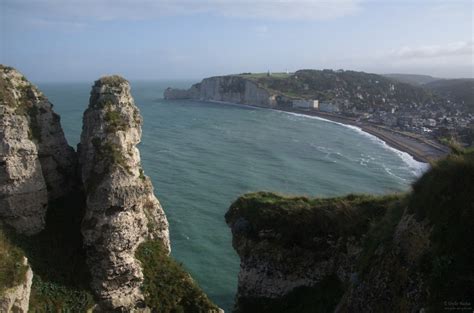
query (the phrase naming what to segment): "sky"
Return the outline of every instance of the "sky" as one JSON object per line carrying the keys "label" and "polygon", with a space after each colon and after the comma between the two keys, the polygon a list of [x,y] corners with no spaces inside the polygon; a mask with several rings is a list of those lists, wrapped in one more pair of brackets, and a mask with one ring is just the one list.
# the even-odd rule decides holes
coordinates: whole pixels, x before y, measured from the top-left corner
{"label": "sky", "polygon": [[56,81],[92,81],[105,74],[119,74],[131,80],[176,79],[200,79],[209,76],[244,72],[293,71],[300,69],[345,69],[377,73],[414,73],[450,78],[474,76],[473,0],[188,0],[0,0],[0,63],[17,68],[31,80],[39,82]]}

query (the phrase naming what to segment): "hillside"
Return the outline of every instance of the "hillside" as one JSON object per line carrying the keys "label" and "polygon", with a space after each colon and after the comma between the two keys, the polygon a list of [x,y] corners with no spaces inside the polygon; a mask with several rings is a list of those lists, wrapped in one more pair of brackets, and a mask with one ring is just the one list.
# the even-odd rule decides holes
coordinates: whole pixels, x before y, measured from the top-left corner
{"label": "hillside", "polygon": [[409,84],[416,86],[420,86],[434,81],[440,80],[440,78],[436,78],[428,75],[410,74],[406,74],[395,73],[391,74],[383,74],[382,76],[401,82]]}
{"label": "hillside", "polygon": [[226,215],[226,220],[232,231],[233,245],[241,260],[236,308],[236,312],[286,313],[327,312],[420,312],[471,311],[474,300],[472,292],[474,288],[474,247],[471,239],[474,238],[474,150],[463,150],[455,149],[454,153],[438,162],[413,185],[413,191],[409,193],[380,196],[355,195],[333,198],[288,197],[266,192],[243,195],[232,204]]}
{"label": "hillside", "polygon": [[300,70],[290,74],[282,73],[267,74],[263,73],[243,73],[239,74],[206,78],[201,82],[194,85],[188,90],[183,90],[168,88],[163,96],[168,99],[194,99],[224,101],[262,106],[281,107],[291,107],[294,99],[314,99],[323,102],[338,103],[341,111],[349,113],[356,111],[364,112],[383,111],[389,111],[393,108],[406,111],[419,110],[441,106],[445,109],[449,110],[445,100],[420,87],[398,82],[380,75],[362,72],[337,70]]}
{"label": "hillside", "polygon": [[354,71],[312,70],[298,70],[294,74],[286,75],[254,75],[242,74],[238,76],[257,82],[261,86],[276,93],[280,93],[286,96],[296,98],[318,99],[320,101],[329,101],[337,99],[343,100],[348,108],[355,108],[358,110],[369,110],[374,107],[379,108],[383,108],[387,104],[396,105],[402,107],[413,105],[422,105],[429,104],[433,102],[442,102],[441,100],[421,88],[412,86],[404,83],[395,82],[390,79],[380,75]]}
{"label": "hillside", "polygon": [[465,110],[469,112],[474,113],[474,79],[443,79],[427,83],[424,87],[432,92],[453,102],[460,104]]}

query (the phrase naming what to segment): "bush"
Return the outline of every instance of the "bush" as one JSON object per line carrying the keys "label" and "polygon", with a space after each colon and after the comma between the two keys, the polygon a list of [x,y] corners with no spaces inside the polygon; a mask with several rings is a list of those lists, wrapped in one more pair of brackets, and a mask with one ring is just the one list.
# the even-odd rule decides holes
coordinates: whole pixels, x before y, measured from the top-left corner
{"label": "bush", "polygon": [[217,312],[218,308],[211,302],[200,288],[196,284],[182,266],[168,256],[166,251],[160,241],[149,241],[141,244],[136,253],[137,259],[141,261],[144,275],[144,282],[142,287],[145,297],[145,304],[152,309],[152,312],[189,312],[198,313],[203,312]]}
{"label": "bush", "polygon": [[430,252],[425,258],[427,262],[425,271],[429,277],[430,303],[434,308],[444,301],[453,300],[472,299],[472,290],[474,290],[474,246],[473,242],[474,236],[474,149],[464,150],[457,148],[454,153],[432,165],[432,169],[424,175],[414,184],[409,206],[412,213],[414,213],[418,220],[428,220],[432,227]]}
{"label": "bush", "polygon": [[7,237],[3,229],[0,227],[0,295],[7,289],[18,285],[22,283],[25,279],[26,272],[29,267],[23,263],[25,253],[19,248],[11,243]]}
{"label": "bush", "polygon": [[358,195],[349,195],[344,197],[326,198],[287,197],[267,192],[257,192],[242,196],[233,203],[226,215],[226,222],[231,225],[239,218],[245,219],[250,225],[250,232],[247,236],[256,236],[261,229],[270,229],[281,235],[276,244],[286,246],[297,245],[312,249],[314,243],[313,238],[331,235],[335,237],[360,236],[367,232],[371,221],[382,217],[391,203],[401,197],[400,195],[380,196]]}

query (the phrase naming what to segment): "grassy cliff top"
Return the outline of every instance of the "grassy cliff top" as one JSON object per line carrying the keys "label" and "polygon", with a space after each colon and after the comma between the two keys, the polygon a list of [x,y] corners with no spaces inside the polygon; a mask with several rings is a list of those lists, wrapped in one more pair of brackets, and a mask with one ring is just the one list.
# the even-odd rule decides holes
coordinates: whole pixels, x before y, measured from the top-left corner
{"label": "grassy cliff top", "polygon": [[118,75],[111,75],[107,76],[104,76],[97,80],[94,85],[97,86],[107,85],[114,86],[119,86],[124,83],[127,83],[128,85],[128,81],[124,78]]}
{"label": "grassy cliff top", "polygon": [[[361,256],[358,261],[358,270],[362,280],[370,270],[384,268],[381,260],[392,260],[396,266],[390,269],[397,273],[406,273],[407,260],[393,252],[400,249],[393,239],[401,218],[413,218],[429,232],[429,243],[426,249],[420,250],[421,256],[410,267],[413,273],[423,278],[428,297],[425,303],[427,308],[434,311],[445,301],[470,301],[474,287],[474,187],[474,149],[453,148],[452,154],[432,164],[432,168],[413,184],[413,190],[405,195],[370,196],[366,195],[349,195],[344,197],[326,198],[288,197],[266,192],[260,192],[243,195],[232,204],[226,216],[226,221],[233,229],[234,237],[240,235],[259,241],[258,233],[263,230],[279,234],[271,242],[272,246],[290,248],[296,245],[313,250],[312,238],[322,235],[333,239],[338,236],[355,236],[364,234],[362,243],[363,248]],[[311,290],[300,302],[316,296]],[[394,293],[406,291],[398,288]],[[403,308],[403,302],[395,303]],[[403,300],[405,296],[401,294],[399,301]],[[396,289],[396,284],[387,287]]]}
{"label": "grassy cliff top", "polygon": [[256,236],[260,230],[271,230],[281,235],[280,244],[311,245],[313,237],[329,235],[335,237],[360,236],[366,232],[372,220],[382,217],[390,206],[403,200],[403,195],[376,196],[364,195],[350,195],[342,197],[330,198],[289,197],[267,192],[259,192],[243,195],[232,204],[226,215],[226,221],[230,226],[242,219],[248,223],[250,236]]}
{"label": "grassy cliff top", "polygon": [[259,86],[275,93],[284,95],[291,98],[297,98],[318,99],[322,101],[329,101],[336,98],[346,99],[356,104],[361,104],[373,105],[382,102],[382,98],[395,103],[405,104],[414,103],[421,104],[430,103],[434,101],[440,101],[440,97],[435,97],[431,92],[418,86],[414,86],[394,80],[384,76],[376,74],[354,71],[313,70],[309,69],[305,69],[290,73],[272,73],[269,75],[266,73],[244,73],[233,75],[227,77],[237,77],[250,80],[257,83]]}

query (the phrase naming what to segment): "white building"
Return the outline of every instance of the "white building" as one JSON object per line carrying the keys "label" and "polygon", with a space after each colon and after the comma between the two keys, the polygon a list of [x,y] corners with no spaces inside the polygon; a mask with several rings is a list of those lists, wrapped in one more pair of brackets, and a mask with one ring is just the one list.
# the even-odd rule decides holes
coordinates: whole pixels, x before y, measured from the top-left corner
{"label": "white building", "polygon": [[292,107],[294,108],[313,109],[318,109],[319,107],[319,100],[307,100],[300,99],[296,100],[293,100],[292,103]]}
{"label": "white building", "polygon": [[335,103],[329,102],[321,102],[319,105],[319,110],[323,112],[327,112],[332,113],[341,111],[340,110],[339,105]]}

